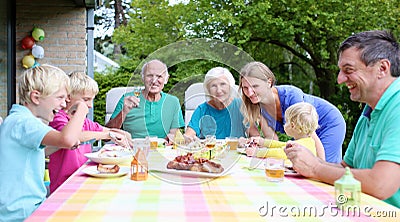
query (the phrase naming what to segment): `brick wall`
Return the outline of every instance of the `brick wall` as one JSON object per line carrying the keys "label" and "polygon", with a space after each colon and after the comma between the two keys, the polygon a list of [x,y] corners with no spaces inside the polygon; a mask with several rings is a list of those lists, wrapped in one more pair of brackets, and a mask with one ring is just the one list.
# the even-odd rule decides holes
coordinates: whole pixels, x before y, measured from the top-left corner
{"label": "brick wall", "polygon": [[43,41],[35,44],[42,46],[44,50],[44,58],[36,60],[41,64],[51,64],[59,67],[68,73],[72,71],[86,71],[86,8],[76,6],[73,0],[16,0],[16,45],[17,76],[25,70],[22,66],[22,59],[25,55],[29,54],[31,50],[23,50],[20,43],[23,38],[31,34],[32,29],[36,26],[45,30],[45,37]]}

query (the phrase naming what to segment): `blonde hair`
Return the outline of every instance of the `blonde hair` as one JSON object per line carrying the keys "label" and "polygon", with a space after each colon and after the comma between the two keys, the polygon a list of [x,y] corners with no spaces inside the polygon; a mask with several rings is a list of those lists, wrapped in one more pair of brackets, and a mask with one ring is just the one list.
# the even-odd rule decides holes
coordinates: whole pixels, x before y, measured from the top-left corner
{"label": "blonde hair", "polygon": [[99,91],[98,85],[96,81],[84,73],[82,72],[73,72],[68,75],[71,89],[70,95],[75,95],[87,92],[92,94],[97,95]]}
{"label": "blonde hair", "polygon": [[209,93],[210,84],[212,81],[221,77],[226,77],[230,86],[230,95],[233,96],[235,92],[234,92],[233,88],[235,85],[235,81],[233,76],[229,70],[225,68],[221,67],[215,67],[211,69],[210,69],[205,76],[204,83],[203,81],[203,85],[207,99],[210,99],[210,91]]}
{"label": "blonde hair", "polygon": [[24,72],[19,79],[18,89],[20,104],[28,104],[32,102],[30,96],[31,92],[35,90],[39,91],[41,93],[41,97],[47,97],[52,95],[57,92],[64,87],[66,88],[68,93],[70,90],[69,79],[65,72],[59,68],[51,65],[44,64],[39,66],[29,69]]}
{"label": "blonde hair", "polygon": [[251,62],[247,64],[241,69],[240,74],[239,88],[242,90],[241,95],[242,93],[242,100],[243,102],[241,106],[241,111],[243,115],[244,119],[243,121],[244,125],[259,123],[260,119],[260,112],[261,112],[259,104],[253,104],[249,98],[243,93],[242,85],[242,79],[248,77],[256,78],[262,81],[266,82],[271,81],[271,87],[275,84],[276,80],[275,76],[271,70],[264,64],[260,62],[254,61],[256,62]]}
{"label": "blonde hair", "polygon": [[285,114],[286,124],[288,124],[293,123],[294,127],[293,128],[298,131],[299,134],[306,135],[310,136],[318,127],[318,118],[319,120],[318,114],[315,108],[312,104],[305,102],[301,102],[290,106],[290,107],[286,109]]}

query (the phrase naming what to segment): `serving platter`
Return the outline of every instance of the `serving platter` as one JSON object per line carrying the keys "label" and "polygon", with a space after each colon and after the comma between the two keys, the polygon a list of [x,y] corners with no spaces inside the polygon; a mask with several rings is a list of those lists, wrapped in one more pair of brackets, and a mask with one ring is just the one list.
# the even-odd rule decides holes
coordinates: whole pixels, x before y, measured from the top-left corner
{"label": "serving platter", "polygon": [[[224,169],[224,171],[220,173],[213,173],[201,172],[185,170],[167,169],[167,165],[170,160],[173,160],[176,155],[170,155],[160,156],[162,154],[158,153],[152,153],[153,157],[150,158],[149,170],[155,172],[159,172],[163,173],[179,175],[189,177],[213,178],[215,178],[220,177],[228,175],[233,171],[230,169],[232,165],[233,160],[229,160],[229,158],[227,158],[223,161],[212,161],[215,162],[220,163]],[[159,156],[158,157],[153,156],[155,155]]]}
{"label": "serving platter", "polygon": [[225,169],[222,173],[214,173],[200,172],[184,170],[167,169],[164,165],[164,168],[155,168],[150,167],[149,170],[152,171],[178,175],[190,177],[197,177],[212,178],[216,178],[228,175],[229,173],[230,172]]}
{"label": "serving platter", "polygon": [[120,166],[120,168],[118,172],[116,173],[101,173],[97,170],[97,166],[90,166],[83,169],[82,172],[90,176],[104,178],[120,177],[125,175],[129,173],[130,169],[129,167],[124,166]]}

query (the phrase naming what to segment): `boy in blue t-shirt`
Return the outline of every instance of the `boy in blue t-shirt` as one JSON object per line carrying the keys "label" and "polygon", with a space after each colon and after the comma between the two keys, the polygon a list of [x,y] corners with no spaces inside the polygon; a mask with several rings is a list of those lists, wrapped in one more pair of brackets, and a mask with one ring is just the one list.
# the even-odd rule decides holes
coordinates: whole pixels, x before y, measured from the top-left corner
{"label": "boy in blue t-shirt", "polygon": [[73,115],[68,124],[64,127],[62,131],[58,131],[48,126],[48,122],[52,121],[55,113],[66,107],[66,100],[69,90],[69,83],[68,76],[60,69],[56,67],[48,65],[42,65],[40,66],[26,70],[21,77],[19,83],[19,104],[14,104],[11,109],[9,114],[0,126],[0,155],[2,159],[0,162],[0,189],[2,194],[0,196],[0,221],[22,221],[33,213],[46,198],[46,188],[43,181],[45,169],[45,155],[44,148],[47,146],[60,147],[70,149],[76,148],[80,142],[79,138],[84,120],[88,112],[88,106],[83,102],[77,102],[70,111]]}

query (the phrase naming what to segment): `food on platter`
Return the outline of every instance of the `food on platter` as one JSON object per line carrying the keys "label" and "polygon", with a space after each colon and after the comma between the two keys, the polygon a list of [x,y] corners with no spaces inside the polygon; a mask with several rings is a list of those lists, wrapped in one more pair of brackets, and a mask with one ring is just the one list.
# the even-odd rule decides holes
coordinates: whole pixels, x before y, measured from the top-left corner
{"label": "food on platter", "polygon": [[226,143],[227,142],[217,141],[214,147],[210,149],[206,147],[206,145],[204,141],[195,141],[188,144],[182,145],[180,145],[176,148],[185,152],[186,153],[191,153],[195,159],[199,159],[202,158],[212,160],[210,159],[219,158],[223,158],[229,148]]}
{"label": "food on platter", "polygon": [[221,164],[217,163],[214,162],[204,158],[195,158],[193,154],[191,153],[187,153],[186,155],[182,155],[175,157],[175,159],[171,161],[169,161],[167,165],[167,169],[185,170],[190,171],[200,172],[215,173],[220,173],[224,171],[224,169]]}
{"label": "food on platter", "polygon": [[108,165],[98,164],[97,166],[97,170],[101,173],[118,173],[120,169],[121,168],[117,165]]}

